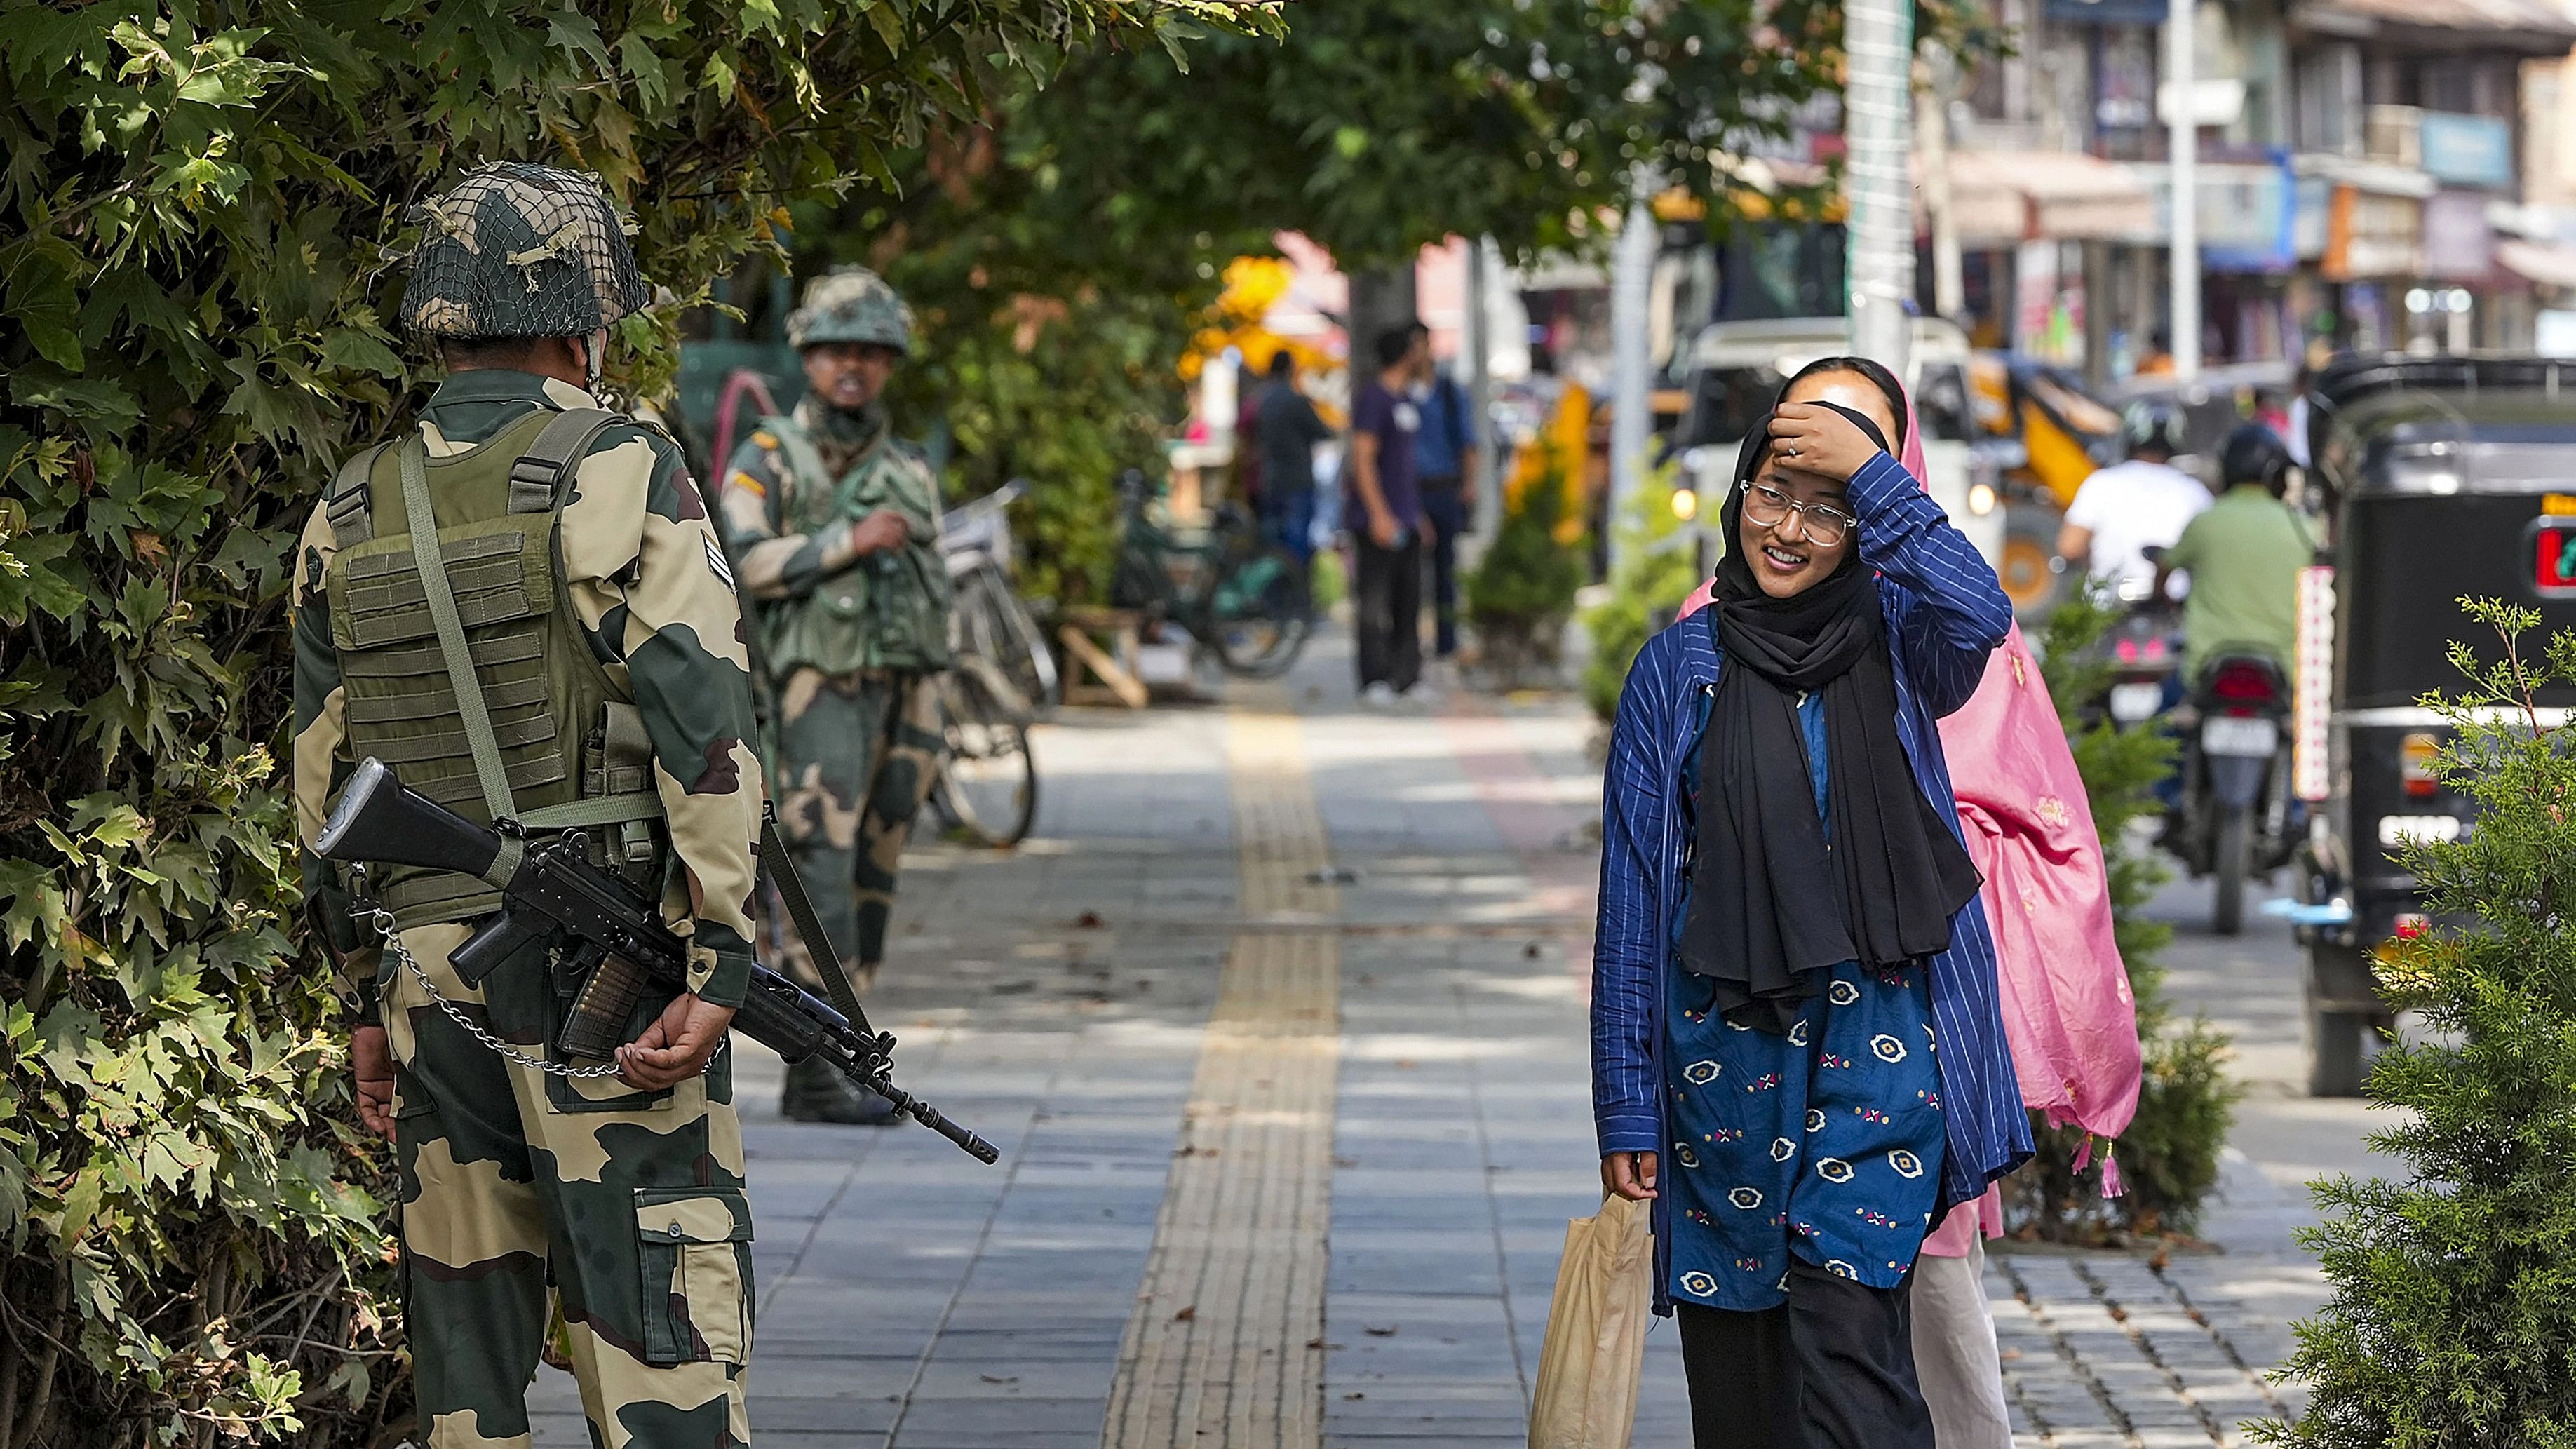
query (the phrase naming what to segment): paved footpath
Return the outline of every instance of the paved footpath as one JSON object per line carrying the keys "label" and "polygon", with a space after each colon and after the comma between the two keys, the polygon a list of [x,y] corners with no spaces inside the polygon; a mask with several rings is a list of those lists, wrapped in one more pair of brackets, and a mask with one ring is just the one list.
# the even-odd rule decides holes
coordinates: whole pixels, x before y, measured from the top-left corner
{"label": "paved footpath", "polygon": [[[1285,682],[1231,686],[1225,703],[1144,711],[1070,711],[1038,736],[1044,795],[1037,838],[1007,855],[927,842],[908,856],[893,959],[870,1010],[901,1037],[900,1079],[1004,1149],[987,1168],[922,1130],[818,1128],[778,1120],[776,1060],[747,1049],[740,1067],[760,1284],[751,1415],[761,1444],[889,1449],[1358,1449],[1519,1445],[1565,1223],[1597,1202],[1584,1028],[1598,779],[1584,752],[1590,724],[1568,702],[1462,699],[1438,716],[1355,713],[1340,639],[1328,636]],[[2286,1236],[2304,1213],[2288,1184],[2239,1153],[2210,1232],[2234,1251],[2151,1265],[2130,1255],[1997,1254],[1989,1274],[2024,1446],[2238,1444],[2237,1419],[2278,1408],[2257,1374],[2287,1349],[2286,1318],[2316,1300],[2315,1274]],[[2184,945],[2175,989],[2239,1030],[2280,1033],[2281,946],[2256,944],[2253,964]],[[1635,1443],[1688,1444],[1675,1335],[1656,1325]],[[2254,1118],[2283,1145],[2356,1139],[2349,1111],[2305,1124],[2278,1091]],[[538,1443],[587,1443],[568,1378],[540,1373]]]}

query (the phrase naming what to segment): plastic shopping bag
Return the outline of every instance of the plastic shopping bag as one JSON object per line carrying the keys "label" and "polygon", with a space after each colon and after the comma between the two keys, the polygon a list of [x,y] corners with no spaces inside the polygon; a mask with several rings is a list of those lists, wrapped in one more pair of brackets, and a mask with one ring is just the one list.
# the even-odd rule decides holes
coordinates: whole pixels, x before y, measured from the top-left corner
{"label": "plastic shopping bag", "polygon": [[1633,1428],[1651,1299],[1650,1204],[1613,1197],[1605,1201],[1597,1217],[1570,1221],[1536,1379],[1529,1438],[1530,1449],[1627,1449]]}

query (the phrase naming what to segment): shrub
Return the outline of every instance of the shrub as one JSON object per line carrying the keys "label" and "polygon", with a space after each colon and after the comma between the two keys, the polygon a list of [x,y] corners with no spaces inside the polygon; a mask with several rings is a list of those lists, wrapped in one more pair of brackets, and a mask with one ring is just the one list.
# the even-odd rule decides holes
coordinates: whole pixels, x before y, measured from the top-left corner
{"label": "shrub", "polygon": [[1507,684],[1556,665],[1561,651],[1561,637],[1584,577],[1583,535],[1579,524],[1566,528],[1563,481],[1552,466],[1536,486],[1513,490],[1495,539],[1464,583],[1464,612],[1477,637],[1481,663]]}
{"label": "shrub", "polygon": [[2502,657],[2484,661],[2456,642],[2450,656],[2468,683],[2456,696],[2427,695],[2450,731],[2432,764],[2437,779],[2475,804],[2476,828],[2454,842],[2410,844],[2403,852],[2438,928],[2381,949],[2377,976],[2391,1008],[2421,1013],[2422,1040],[2389,1045],[2376,1059],[2366,1089],[2393,1121],[2369,1140],[2407,1165],[2396,1179],[2332,1178],[2313,1188],[2323,1220],[2302,1234],[2334,1289],[2318,1316],[2297,1326],[2300,1347],[2279,1372],[2305,1378],[2312,1394],[2298,1422],[2256,1425],[2261,1441],[2336,1449],[2547,1449],[2576,1443],[2576,1205],[2566,1187],[2576,1176],[2576,862],[2576,733],[2545,722],[2532,701],[2541,690],[2576,685],[2576,633],[2558,631],[2534,654],[2523,637],[2541,618],[2528,608],[2464,599],[2470,617],[2496,632]]}
{"label": "shrub", "polygon": [[2091,804],[2107,868],[2116,939],[2135,997],[2145,1076],[2136,1117],[2115,1148],[2127,1191],[2120,1198],[2102,1198],[2097,1172],[2073,1169],[2087,1142],[2081,1129],[2050,1127],[2034,1113],[2035,1160],[2005,1182],[2007,1220],[2017,1232],[2050,1240],[2095,1243],[2120,1234],[2189,1233],[2215,1184],[2239,1089],[2224,1074],[2229,1039],[2200,1019],[2177,1023],[2163,995],[2157,955],[2170,939],[2170,928],[2139,915],[2168,874],[2152,854],[2131,848],[2126,831],[2130,822],[2159,809],[2152,790],[2172,764],[2174,744],[2154,723],[2123,729],[2107,719],[2084,720],[2084,712],[2107,688],[2112,666],[2093,648],[2118,617],[2118,608],[2096,594],[2080,594],[2050,611],[2037,650]]}
{"label": "shrub", "polygon": [[878,145],[976,100],[1017,68],[1043,68],[1105,26],[1173,29],[1189,0],[1143,10],[1103,0],[961,0],[938,7],[856,6],[834,0],[559,7],[543,15],[399,0],[357,12],[217,0],[183,7],[0,3],[0,493],[0,1174],[0,1447],[27,1449],[241,1437],[363,1443],[406,1430],[377,1200],[383,1157],[346,1121],[342,1023],[330,976],[295,929],[293,820],[275,762],[288,748],[284,564],[293,533],[343,450],[388,432],[421,395],[425,368],[392,331],[409,205],[470,161],[528,157],[593,168],[637,208],[644,273],[671,296],[620,326],[620,378],[641,396],[660,396],[673,373],[673,319],[745,256],[770,245],[785,202],[843,185],[843,165],[882,169]]}
{"label": "shrub", "polygon": [[1592,640],[1592,655],[1581,682],[1585,701],[1598,719],[1611,720],[1632,661],[1652,633],[1659,614],[1677,608],[1702,580],[1695,546],[1698,535],[1672,507],[1676,470],[1669,467],[1650,472],[1630,499],[1617,526],[1619,543],[1608,582],[1610,596],[1584,613],[1582,621]]}

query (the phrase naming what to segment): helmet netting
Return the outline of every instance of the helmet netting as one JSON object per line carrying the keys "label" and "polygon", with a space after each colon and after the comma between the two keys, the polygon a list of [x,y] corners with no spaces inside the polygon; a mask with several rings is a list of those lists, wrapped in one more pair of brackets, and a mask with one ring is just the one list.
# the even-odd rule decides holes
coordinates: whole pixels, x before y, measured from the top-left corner
{"label": "helmet netting", "polygon": [[585,337],[643,306],[649,296],[626,234],[627,226],[595,176],[519,161],[479,167],[446,193],[415,210],[423,232],[403,302],[403,323],[415,333],[454,337]]}

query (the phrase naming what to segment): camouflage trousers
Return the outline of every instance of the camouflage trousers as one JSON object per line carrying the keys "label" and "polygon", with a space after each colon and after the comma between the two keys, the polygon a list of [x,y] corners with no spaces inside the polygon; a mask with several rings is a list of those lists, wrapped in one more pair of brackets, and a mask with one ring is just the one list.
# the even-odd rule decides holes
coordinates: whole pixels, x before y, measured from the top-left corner
{"label": "camouflage trousers", "polygon": [[[791,673],[780,692],[773,798],[778,801],[780,830],[853,989],[865,993],[882,963],[901,856],[912,825],[935,780],[943,744],[934,674],[877,670],[836,676],[803,667]],[[791,931],[783,955],[789,973],[817,992],[824,984]]]}
{"label": "camouflage trousers", "polygon": [[[596,1449],[739,1449],[749,1443],[744,1387],[754,1308],[742,1137],[732,1101],[731,1050],[720,1051],[703,1075],[662,1093],[637,1092],[614,1078],[570,1080],[507,1061],[445,1014],[406,969],[387,965],[382,1008],[394,1055],[407,1335],[415,1370],[420,1442],[433,1449],[530,1444],[525,1398],[550,1321],[549,1285],[559,1298],[580,1393]],[[477,990],[464,987],[445,964],[466,926],[414,927],[403,939],[440,991],[472,1020],[532,1057],[545,1057],[562,1009],[544,961],[532,957],[502,965]],[[630,1025],[636,1030],[670,998],[649,996]]]}

